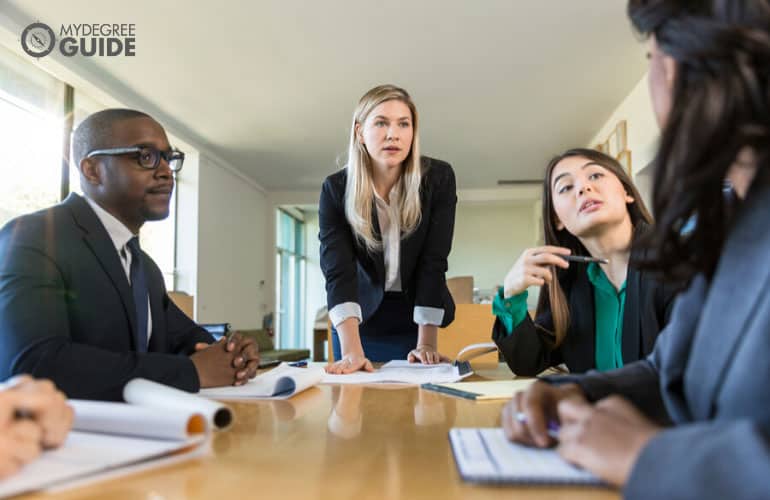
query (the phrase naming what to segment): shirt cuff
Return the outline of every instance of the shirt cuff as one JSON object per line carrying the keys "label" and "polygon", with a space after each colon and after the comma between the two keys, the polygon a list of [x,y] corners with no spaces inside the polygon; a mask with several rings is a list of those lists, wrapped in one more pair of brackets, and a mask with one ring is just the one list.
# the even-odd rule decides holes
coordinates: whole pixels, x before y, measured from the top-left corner
{"label": "shirt cuff", "polygon": [[354,317],[358,319],[360,324],[362,320],[362,312],[359,304],[354,302],[346,302],[334,306],[329,312],[329,317],[334,327],[337,328],[339,324],[349,318]]}
{"label": "shirt cuff", "polygon": [[501,286],[493,301],[492,312],[498,317],[505,327],[507,334],[510,335],[516,327],[523,322],[526,317],[527,311],[527,301],[528,293],[526,290],[521,293],[508,298],[504,298],[504,290]]}
{"label": "shirt cuff", "polygon": [[442,323],[444,315],[444,309],[424,306],[415,306],[414,308],[413,319],[416,324],[421,325],[431,325],[440,326]]}

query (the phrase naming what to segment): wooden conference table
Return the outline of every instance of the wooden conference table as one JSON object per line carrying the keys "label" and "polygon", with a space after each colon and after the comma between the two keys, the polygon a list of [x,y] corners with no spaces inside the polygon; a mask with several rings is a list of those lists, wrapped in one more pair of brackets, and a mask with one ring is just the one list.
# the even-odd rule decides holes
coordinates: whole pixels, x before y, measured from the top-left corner
{"label": "wooden conference table", "polygon": [[[273,401],[230,403],[236,414],[236,422],[230,430],[215,434],[210,454],[201,458],[55,494],[35,494],[21,497],[25,499],[83,499],[140,500],[204,499],[231,500],[246,498],[269,499],[442,499],[618,499],[618,491],[589,487],[510,487],[482,486],[463,483],[457,473],[447,434],[452,426],[475,427],[498,426],[502,402],[475,402],[415,388],[388,388],[368,386],[318,386],[285,401]],[[471,380],[500,379],[511,377],[506,366],[477,367]]]}

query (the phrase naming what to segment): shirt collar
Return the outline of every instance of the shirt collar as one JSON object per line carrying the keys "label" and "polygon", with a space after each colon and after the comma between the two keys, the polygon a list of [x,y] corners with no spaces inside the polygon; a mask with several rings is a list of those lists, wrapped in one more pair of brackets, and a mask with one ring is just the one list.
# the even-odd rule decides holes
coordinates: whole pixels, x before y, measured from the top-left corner
{"label": "shirt collar", "polygon": [[[380,196],[372,183],[372,188],[374,193],[375,201],[378,204],[384,207],[390,207],[390,205],[382,198]],[[397,198],[400,192],[398,187],[399,183],[397,182],[391,189],[389,194],[389,198],[391,201]]]}
{"label": "shirt collar", "polygon": [[84,196],[87,201],[106,230],[112,241],[117,251],[120,252],[131,239],[135,236],[123,223],[87,196]]}
{"label": "shirt collar", "polygon": [[590,262],[587,267],[586,272],[590,281],[594,287],[606,292],[618,295],[624,292],[626,287],[626,281],[624,281],[619,290],[616,290],[613,284],[611,283],[602,269],[596,262]]}

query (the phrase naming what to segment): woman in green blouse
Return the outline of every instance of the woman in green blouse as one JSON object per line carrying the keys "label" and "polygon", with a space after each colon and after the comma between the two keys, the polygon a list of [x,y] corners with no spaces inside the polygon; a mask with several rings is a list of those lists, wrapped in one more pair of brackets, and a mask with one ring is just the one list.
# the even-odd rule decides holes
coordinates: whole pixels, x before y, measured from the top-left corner
{"label": "woman in green blouse", "polygon": [[[665,286],[632,265],[633,241],[644,233],[652,219],[637,189],[621,165],[612,157],[591,149],[571,149],[553,159],[547,167],[543,187],[543,225],[546,246],[526,249],[510,269],[493,303],[493,312],[497,316],[492,335],[511,370],[518,375],[534,376],[547,368],[564,363],[571,372],[583,372],[590,369],[609,370],[645,356],[651,351],[658,333],[667,322],[674,296],[675,286]],[[531,286],[541,286],[536,316],[533,321],[527,312],[527,288]],[[601,259],[603,262],[578,262],[564,260],[569,255]]]}

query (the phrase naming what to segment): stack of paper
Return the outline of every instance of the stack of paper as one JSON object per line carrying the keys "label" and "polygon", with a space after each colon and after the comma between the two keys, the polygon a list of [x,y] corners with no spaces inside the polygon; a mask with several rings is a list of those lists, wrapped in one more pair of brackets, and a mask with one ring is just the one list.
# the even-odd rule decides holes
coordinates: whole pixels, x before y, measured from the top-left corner
{"label": "stack of paper", "polygon": [[419,363],[410,363],[405,360],[395,360],[387,363],[373,372],[366,372],[360,371],[349,374],[343,374],[339,375],[327,374],[322,378],[322,383],[329,384],[365,384],[392,383],[418,385],[429,383],[440,383],[455,382],[472,374],[467,364],[461,367],[446,363],[431,365],[426,365]]}

